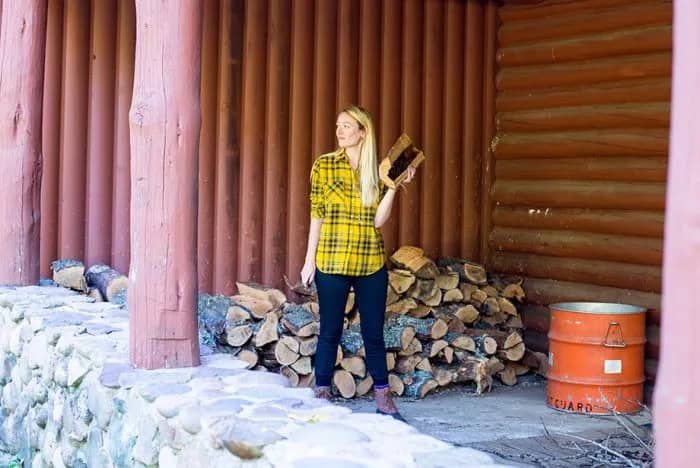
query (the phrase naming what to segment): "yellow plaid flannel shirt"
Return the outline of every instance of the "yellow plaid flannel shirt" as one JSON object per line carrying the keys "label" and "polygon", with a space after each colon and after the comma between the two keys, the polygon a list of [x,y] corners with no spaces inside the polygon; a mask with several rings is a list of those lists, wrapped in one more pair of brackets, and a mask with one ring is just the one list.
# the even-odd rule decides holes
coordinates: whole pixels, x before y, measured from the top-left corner
{"label": "yellow plaid flannel shirt", "polygon": [[311,173],[311,218],[323,218],[319,243],[316,254],[316,267],[324,273],[357,276],[369,275],[379,270],[385,263],[384,245],[380,231],[374,227],[374,219],[378,205],[386,191],[385,186],[380,182],[380,195],[371,207],[362,206],[358,176],[352,169],[344,149],[321,156],[314,162]]}

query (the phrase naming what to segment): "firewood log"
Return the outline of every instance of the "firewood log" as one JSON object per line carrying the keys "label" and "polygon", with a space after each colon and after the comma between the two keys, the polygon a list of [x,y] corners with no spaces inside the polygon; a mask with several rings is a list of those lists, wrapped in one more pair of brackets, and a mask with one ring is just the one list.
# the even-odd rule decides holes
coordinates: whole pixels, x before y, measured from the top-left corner
{"label": "firewood log", "polygon": [[448,268],[450,270],[458,273],[461,281],[466,281],[476,285],[487,285],[487,277],[485,269],[479,264],[462,259],[450,258],[438,260],[439,266]]}
{"label": "firewood log", "polygon": [[228,304],[227,308],[226,317],[227,321],[232,321],[251,320],[253,317],[250,311],[247,307],[237,303],[233,302],[230,298],[224,296],[220,296],[226,299]]}
{"label": "firewood log", "polygon": [[518,315],[513,315],[508,318],[504,324],[505,327],[516,329],[520,329],[524,328],[524,326],[521,317]]}
{"label": "firewood log", "polygon": [[406,348],[411,342],[416,335],[416,331],[414,327],[409,325],[403,325],[389,322],[391,323],[385,323],[384,328],[384,336],[385,346],[387,350],[398,351]]}
{"label": "firewood log", "polygon": [[350,291],[348,295],[348,298],[346,302],[345,313],[345,315],[347,315],[352,311],[354,310],[355,304],[355,295],[354,291]]}
{"label": "firewood log", "polygon": [[513,361],[518,361],[522,359],[525,353],[525,344],[522,342],[510,348],[498,351],[497,355],[500,359],[504,360]]}
{"label": "firewood log", "polygon": [[470,300],[473,293],[480,289],[477,286],[470,283],[462,282],[460,282],[459,287],[459,288],[462,293],[464,299],[462,300],[466,302]]}
{"label": "firewood log", "polygon": [[447,324],[443,320],[433,318],[419,319],[408,316],[399,316],[391,319],[390,323],[405,326],[412,326],[416,331],[416,335],[425,339],[438,339],[444,336],[448,330]]}
{"label": "firewood log", "polygon": [[447,270],[442,270],[440,274],[436,277],[435,282],[437,286],[441,289],[445,291],[457,289],[459,285],[459,273]]}
{"label": "firewood log", "polygon": [[249,369],[256,367],[259,361],[259,356],[257,352],[254,348],[247,349],[243,348],[245,349],[241,349],[237,355],[237,358],[247,363]]}
{"label": "firewood log", "polygon": [[249,322],[243,321],[227,323],[226,328],[226,342],[231,346],[238,347],[242,346],[248,342],[252,336],[253,332]]}
{"label": "firewood log", "polygon": [[51,263],[51,268],[53,272],[53,281],[63,287],[84,292],[88,292],[88,286],[84,275],[85,273],[85,265],[77,260],[63,259],[61,260],[56,260]]}
{"label": "firewood log", "polygon": [[364,378],[366,376],[367,372],[365,361],[362,357],[354,356],[342,358],[340,365],[343,369],[360,378]]}
{"label": "firewood log", "polygon": [[281,367],[279,373],[287,377],[293,387],[297,387],[300,386],[300,377],[292,368],[285,366]]}
{"label": "firewood log", "polygon": [[494,287],[490,285],[484,285],[486,286],[481,286],[480,289],[486,293],[489,298],[498,298],[499,296],[498,290]]}
{"label": "firewood log", "polygon": [[427,357],[432,358],[436,357],[444,348],[448,346],[448,341],[441,339],[430,342],[424,348],[424,353],[427,354]]}
{"label": "firewood log", "polygon": [[448,333],[460,333],[466,328],[463,322],[457,317],[454,314],[439,308],[434,309],[434,314],[435,318],[441,320],[447,324]]}
{"label": "firewood log", "polygon": [[416,399],[422,399],[429,393],[438,387],[438,383],[433,377],[432,373],[424,371],[415,371],[414,373],[401,376],[405,386],[404,395]]}
{"label": "firewood log", "polygon": [[388,272],[389,283],[395,293],[399,295],[403,294],[411,288],[415,282],[416,278],[411,271],[402,269],[393,269]]}
{"label": "firewood log", "polygon": [[347,329],[343,331],[340,342],[344,356],[354,356],[359,354],[360,349],[364,347],[362,337],[360,331],[355,329]]}
{"label": "firewood log", "polygon": [[333,377],[333,383],[338,392],[342,397],[347,398],[351,398],[355,395],[356,391],[356,385],[355,380],[349,372],[345,370],[335,370]]}
{"label": "firewood log", "polygon": [[442,301],[445,303],[461,302],[465,299],[459,287],[454,289],[446,290],[443,294]]}
{"label": "firewood log", "polygon": [[92,266],[85,271],[85,280],[88,287],[94,288],[98,289],[105,300],[111,302],[115,295],[128,287],[128,278],[115,270],[106,265],[100,264]]}
{"label": "firewood log", "polygon": [[400,356],[409,356],[418,353],[422,352],[422,345],[418,338],[414,338],[406,348],[399,351],[398,354]]}
{"label": "firewood log", "polygon": [[442,301],[442,292],[433,280],[424,280],[418,279],[416,282],[414,287],[411,292],[411,297],[428,306],[438,306]]}
{"label": "firewood log", "polygon": [[508,284],[503,290],[501,294],[504,298],[510,299],[514,299],[519,302],[523,301],[525,297],[525,293],[522,287],[518,284]]}
{"label": "firewood log", "polygon": [[476,345],[474,339],[470,336],[465,334],[455,333],[448,333],[443,339],[451,346],[454,348],[467,351],[476,352]]}
{"label": "firewood log", "polygon": [[286,295],[280,290],[253,283],[236,282],[240,296],[241,295],[252,297],[262,300],[269,301],[273,307],[279,307],[288,301],[287,300]]}
{"label": "firewood log", "polygon": [[299,352],[301,356],[312,356],[316,354],[316,350],[318,341],[318,336],[312,336],[305,338],[297,338],[300,344],[299,348]]}
{"label": "firewood log", "polygon": [[441,318],[443,314],[452,315],[456,317],[465,324],[473,324],[479,317],[479,311],[473,306],[469,304],[447,304],[434,308],[434,315]]}
{"label": "firewood log", "polygon": [[392,352],[387,352],[386,355],[387,370],[390,371],[394,369],[395,368],[396,360],[396,353]]}
{"label": "firewood log", "polygon": [[432,371],[433,377],[440,387],[445,386],[452,383],[454,375],[452,371],[443,365],[438,366],[433,364]]}
{"label": "firewood log", "polygon": [[389,373],[388,378],[389,387],[394,394],[398,396],[402,396],[404,392],[405,387],[403,382],[399,376],[393,373]]}
{"label": "firewood log", "polygon": [[477,352],[481,353],[487,356],[495,354],[498,349],[498,344],[496,340],[487,333],[482,330],[476,329],[468,329],[463,332],[474,339]]}
{"label": "firewood log", "polygon": [[365,395],[371,391],[373,386],[373,381],[372,376],[368,375],[364,378],[355,378],[356,387],[356,391],[355,396],[361,397]]}
{"label": "firewood log", "polygon": [[308,337],[314,335],[318,335],[320,331],[320,326],[319,322],[315,321],[313,315],[304,307],[294,304],[287,304],[284,308],[284,312],[282,316],[281,321],[285,328],[297,336],[302,337]]}
{"label": "firewood log", "polygon": [[390,285],[388,285],[387,288],[387,297],[386,306],[392,305],[393,304],[397,302],[401,298],[399,294],[396,293]]}
{"label": "firewood log", "polygon": [[506,367],[505,369],[497,373],[497,375],[503,384],[510,386],[516,385],[517,381],[517,376],[512,368]]}
{"label": "firewood log", "polygon": [[476,289],[478,290],[473,291],[470,296],[470,301],[475,307],[480,308],[482,304],[486,301],[488,297],[486,293],[480,289]]}
{"label": "firewood log", "polygon": [[507,368],[511,368],[514,372],[516,376],[519,376],[527,374],[531,369],[530,367],[520,362],[508,362],[505,364]]}
{"label": "firewood log", "polygon": [[431,307],[424,305],[417,305],[416,307],[409,310],[407,314],[412,317],[419,318],[424,318],[430,315],[433,309]]}
{"label": "firewood log", "polygon": [[339,366],[341,362],[344,357],[344,354],[341,346],[339,344],[337,348],[337,349],[335,366]]}
{"label": "firewood log", "polygon": [[425,357],[423,357],[420,362],[416,365],[415,369],[418,370],[422,370],[428,372],[432,372],[432,365],[429,358]]}
{"label": "firewood log", "polygon": [[299,376],[299,381],[298,385],[299,387],[308,388],[312,388],[314,387],[316,382],[315,375],[313,372],[311,374],[302,376]]}
{"label": "firewood log", "polygon": [[402,269],[406,269],[412,272],[417,278],[426,279],[435,279],[439,274],[439,270],[433,261],[424,256],[424,251],[419,248],[411,246],[403,246],[392,255],[390,259],[395,265]]}
{"label": "firewood log", "polygon": [[410,311],[416,308],[418,304],[416,302],[413,298],[405,298],[391,304],[386,307],[386,312],[394,312],[400,314],[405,314],[410,313]]}
{"label": "firewood log", "polygon": [[493,376],[505,369],[505,364],[501,360],[494,356],[491,356],[487,363],[487,371],[489,375]]}
{"label": "firewood log", "polygon": [[521,363],[528,366],[534,371],[538,374],[546,377],[549,368],[549,364],[547,356],[543,353],[526,350],[522,359]]}
{"label": "firewood log", "polygon": [[307,356],[300,356],[295,362],[291,364],[291,368],[299,375],[307,375],[311,373],[313,369],[312,367],[311,358]]}
{"label": "firewood log", "polygon": [[482,310],[483,314],[489,316],[493,316],[500,313],[500,307],[497,299],[493,297],[487,297],[482,306]]}
{"label": "firewood log", "polygon": [[476,393],[481,394],[490,389],[492,381],[491,377],[487,371],[487,366],[488,358],[473,356],[468,356],[465,360],[460,360],[457,364],[453,364],[450,368],[454,373],[453,379],[453,383],[476,382]]}
{"label": "firewood log", "polygon": [[388,188],[397,189],[401,186],[408,175],[408,171],[409,167],[417,168],[425,159],[423,151],[416,147],[408,135],[404,133],[396,140],[387,153],[387,155],[381,162],[378,169],[380,179]]}
{"label": "firewood log", "polygon": [[253,317],[257,319],[264,319],[267,314],[273,309],[273,305],[270,301],[256,297],[243,295],[236,295],[231,297],[233,303],[241,306],[248,310]]}
{"label": "firewood log", "polygon": [[319,304],[315,302],[307,302],[300,305],[303,305],[301,306],[307,309],[313,316],[316,321],[320,321],[320,317]]}
{"label": "firewood log", "polygon": [[439,357],[441,359],[448,364],[452,364],[454,357],[454,350],[451,346],[447,346],[440,352]]}
{"label": "firewood log", "polygon": [[518,316],[518,311],[514,304],[506,298],[502,297],[497,299],[500,310],[504,313],[511,316]]}
{"label": "firewood log", "polygon": [[277,342],[274,347],[274,355],[280,365],[285,366],[290,366],[298,360],[300,356],[299,351],[300,343],[290,336],[282,336]]}
{"label": "firewood log", "polygon": [[395,369],[398,373],[403,374],[412,374],[415,370],[417,365],[421,362],[423,358],[419,355],[413,355],[409,356],[401,357],[397,361]]}
{"label": "firewood log", "polygon": [[279,320],[277,314],[273,313],[269,313],[261,323],[261,324],[255,335],[254,341],[254,345],[259,348],[269,343],[275,342],[279,339],[278,330]]}

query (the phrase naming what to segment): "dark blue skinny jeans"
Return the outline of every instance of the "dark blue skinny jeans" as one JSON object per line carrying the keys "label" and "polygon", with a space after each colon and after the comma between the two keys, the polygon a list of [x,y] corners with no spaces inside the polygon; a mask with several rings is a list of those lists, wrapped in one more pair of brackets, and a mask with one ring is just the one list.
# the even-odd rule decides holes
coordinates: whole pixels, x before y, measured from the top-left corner
{"label": "dark blue skinny jeans", "polygon": [[366,364],[375,386],[388,385],[388,377],[383,329],[388,281],[386,266],[376,272],[365,276],[353,276],[333,274],[327,274],[317,270],[315,276],[320,308],[320,331],[315,362],[316,385],[321,386],[330,386],[336,361],[337,349],[343,330],[344,313],[349,292],[351,286],[355,293],[355,302],[359,308],[361,332],[364,344]]}

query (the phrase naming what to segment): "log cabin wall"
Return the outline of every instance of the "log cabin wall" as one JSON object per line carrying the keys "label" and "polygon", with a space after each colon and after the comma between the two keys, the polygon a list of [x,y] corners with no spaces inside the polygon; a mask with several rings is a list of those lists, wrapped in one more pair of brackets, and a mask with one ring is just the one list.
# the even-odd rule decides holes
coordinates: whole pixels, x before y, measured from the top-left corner
{"label": "log cabin wall", "polygon": [[[198,262],[200,291],[233,294],[236,280],[251,280],[281,286],[284,273],[295,281],[304,259],[308,221],[308,179],[312,161],[320,154],[333,150],[336,112],[350,103],[360,103],[374,115],[380,154],[384,154],[403,130],[425,150],[427,161],[410,187],[399,196],[390,224],[383,230],[388,253],[403,244],[421,245],[430,256],[480,257],[479,219],[481,202],[482,102],[484,77],[485,43],[485,15],[495,18],[496,2],[453,0],[446,1],[412,0],[212,0],[204,3],[199,181]],[[49,0],[43,127],[44,168],[42,190],[41,275],[50,276],[49,261],[58,258],[73,258],[90,263],[105,262],[126,273],[129,267],[130,185],[129,116],[134,74],[135,16],[133,1],[101,0]]]}
{"label": "log cabin wall", "polygon": [[526,5],[507,4],[498,8],[498,28],[495,133],[491,141],[493,180],[489,194],[491,210],[483,231],[488,248],[488,262],[495,271],[523,275],[530,304],[522,317],[529,329],[526,339],[534,347],[545,348],[550,315],[545,305],[560,301],[583,300],[633,303],[650,308],[647,332],[647,375],[653,380],[658,359],[662,249],[669,127],[672,1],[587,0],[583,1],[550,1]]}

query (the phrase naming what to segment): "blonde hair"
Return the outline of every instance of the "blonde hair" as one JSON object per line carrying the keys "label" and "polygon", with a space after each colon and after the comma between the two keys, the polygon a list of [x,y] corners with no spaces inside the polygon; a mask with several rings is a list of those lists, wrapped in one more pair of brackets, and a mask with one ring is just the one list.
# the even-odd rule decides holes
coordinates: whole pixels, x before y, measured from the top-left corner
{"label": "blonde hair", "polygon": [[365,132],[360,148],[360,158],[358,166],[360,175],[360,184],[362,204],[367,207],[373,205],[379,196],[379,178],[377,162],[377,154],[375,133],[371,116],[368,111],[361,107],[356,105],[352,105],[342,110],[340,113],[346,113],[358,123],[359,128]]}

